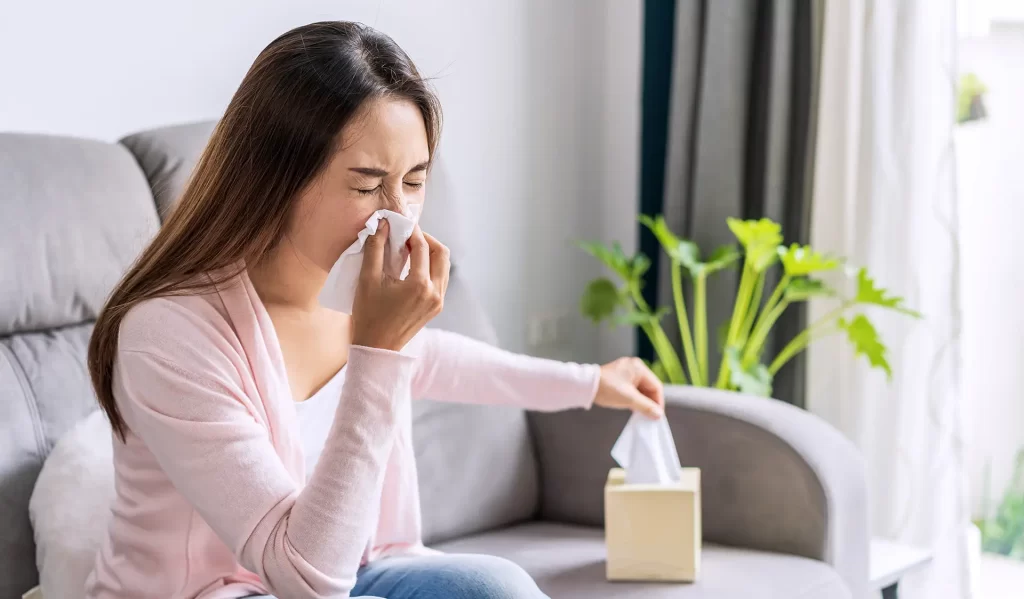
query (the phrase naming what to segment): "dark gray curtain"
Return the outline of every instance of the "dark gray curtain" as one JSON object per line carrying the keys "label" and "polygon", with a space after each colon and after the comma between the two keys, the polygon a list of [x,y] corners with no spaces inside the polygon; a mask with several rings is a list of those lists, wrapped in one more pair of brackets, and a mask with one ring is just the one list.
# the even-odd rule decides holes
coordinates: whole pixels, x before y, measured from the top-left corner
{"label": "dark gray curtain", "polygon": [[[697,242],[705,253],[722,244],[735,242],[726,225],[726,217],[769,218],[781,223],[786,242],[808,243],[811,184],[822,9],[820,0],[674,0],[674,26],[663,193],[661,210],[674,231]],[[718,325],[730,318],[738,272],[718,273],[708,285],[708,317],[712,340]],[[804,361],[797,358],[775,376],[774,396],[803,406]],[[768,348],[771,356],[805,326],[804,309],[792,306],[776,326]],[[668,265],[660,259],[656,295],[661,305],[671,305]],[[656,213],[649,201],[642,207],[645,212]],[[717,370],[718,352],[712,363],[712,378]]]}

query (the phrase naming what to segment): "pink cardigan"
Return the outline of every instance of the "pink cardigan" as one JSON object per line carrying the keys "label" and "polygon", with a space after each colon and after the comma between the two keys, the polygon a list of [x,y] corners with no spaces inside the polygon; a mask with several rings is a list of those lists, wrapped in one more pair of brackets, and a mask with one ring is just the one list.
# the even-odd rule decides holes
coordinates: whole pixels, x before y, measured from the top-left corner
{"label": "pink cardigan", "polygon": [[121,326],[113,392],[130,431],[126,443],[113,442],[117,493],[110,527],[87,585],[88,599],[223,599],[263,593],[292,598],[348,598],[360,564],[387,555],[422,552],[419,497],[411,433],[411,396],[459,402],[506,404],[547,411],[591,406],[600,375],[597,366],[567,364],[512,354],[451,333],[425,329],[402,353],[352,346],[338,413],[318,464],[307,483],[295,409],[273,324],[245,274],[216,293],[149,300],[130,311]]}

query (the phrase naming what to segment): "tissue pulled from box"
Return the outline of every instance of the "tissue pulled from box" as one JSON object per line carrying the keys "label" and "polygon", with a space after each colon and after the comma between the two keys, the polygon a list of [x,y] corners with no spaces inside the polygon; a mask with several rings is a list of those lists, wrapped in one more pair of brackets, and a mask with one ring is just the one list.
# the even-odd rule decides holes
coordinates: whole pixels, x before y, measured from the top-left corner
{"label": "tissue pulled from box", "polygon": [[654,420],[635,412],[630,418],[611,451],[612,458],[626,471],[626,484],[671,484],[679,482],[681,466],[668,420],[664,417]]}
{"label": "tissue pulled from box", "polygon": [[363,250],[367,238],[375,234],[382,218],[389,222],[388,242],[385,249],[384,274],[402,280],[408,275],[409,265],[409,255],[406,244],[413,232],[420,214],[421,206],[417,204],[408,205],[404,214],[388,210],[378,210],[371,215],[358,235],[356,241],[344,251],[329,273],[327,280],[319,296],[320,303],[327,308],[351,314],[363,258]]}

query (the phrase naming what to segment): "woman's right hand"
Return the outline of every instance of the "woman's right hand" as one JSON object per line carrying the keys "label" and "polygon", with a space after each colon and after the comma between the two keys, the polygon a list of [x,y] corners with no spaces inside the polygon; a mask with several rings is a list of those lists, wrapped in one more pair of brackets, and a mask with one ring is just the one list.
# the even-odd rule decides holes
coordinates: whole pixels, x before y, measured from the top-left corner
{"label": "woman's right hand", "polygon": [[383,271],[385,250],[389,227],[387,220],[382,220],[375,235],[368,237],[363,251],[364,256],[353,306],[353,345],[399,351],[432,319],[440,313],[449,278],[449,250],[435,239],[424,233],[416,226],[408,242],[410,249],[410,271],[404,281],[387,276]]}

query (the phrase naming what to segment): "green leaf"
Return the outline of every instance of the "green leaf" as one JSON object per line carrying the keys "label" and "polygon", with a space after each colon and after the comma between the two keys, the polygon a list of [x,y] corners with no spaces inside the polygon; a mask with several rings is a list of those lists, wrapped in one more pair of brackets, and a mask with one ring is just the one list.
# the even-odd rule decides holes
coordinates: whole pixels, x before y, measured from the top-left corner
{"label": "green leaf", "polygon": [[705,271],[709,274],[727,268],[737,261],[742,255],[734,245],[724,245],[715,249],[703,264]]}
{"label": "green leaf", "polygon": [[626,256],[619,243],[613,243],[611,247],[594,242],[580,242],[579,246],[595,257],[626,283],[640,285],[642,276],[650,269],[651,263],[650,259],[641,252],[632,257]]}
{"label": "green leaf", "polygon": [[743,220],[730,217],[727,222],[729,228],[743,247],[748,248],[753,245],[760,245],[777,246],[782,243],[781,225],[766,218],[758,220]]}
{"label": "green leaf", "polygon": [[778,246],[756,245],[747,248],[746,253],[746,261],[752,267],[755,272],[760,273],[764,271],[775,263],[779,259]]}
{"label": "green leaf", "polygon": [[701,265],[699,248],[695,243],[681,238],[671,231],[662,215],[652,218],[647,215],[641,215],[638,220],[653,233],[667,254],[673,261],[681,264],[695,276]]}
{"label": "green leaf", "polygon": [[779,247],[778,251],[786,274],[792,277],[804,276],[816,272],[834,270],[842,264],[839,259],[827,256],[816,251],[806,245],[792,244],[789,248]]}
{"label": "green leaf", "polygon": [[894,310],[916,318],[921,318],[921,314],[904,306],[904,298],[896,296],[889,296],[887,290],[876,285],[875,281],[868,275],[866,268],[861,268],[857,274],[857,291],[854,301],[858,303],[875,305]]}
{"label": "green leaf", "polygon": [[771,266],[779,257],[778,247],[782,243],[781,226],[770,219],[764,218],[757,220],[743,220],[732,218],[726,220],[728,226],[745,250],[747,264],[759,273]]}
{"label": "green leaf", "polygon": [[629,281],[633,271],[631,260],[625,256],[620,245],[617,243],[613,244],[611,248],[596,242],[580,242],[579,245],[582,249],[589,253],[624,280]]}
{"label": "green leaf", "polygon": [[680,246],[680,262],[689,272],[693,278],[703,275],[709,275],[729,267],[742,256],[736,247],[731,245],[721,246],[715,249],[706,261],[701,261],[699,248],[695,242],[683,241]]}
{"label": "green leaf", "polygon": [[[678,262],[682,262],[690,255],[686,252],[691,252],[696,246],[682,239],[670,230],[663,216],[659,215],[653,218],[647,215],[639,215],[639,222],[650,230],[655,236],[671,259]],[[687,245],[693,245],[693,248],[683,247]]]}
{"label": "green leaf", "polygon": [[835,295],[835,291],[820,280],[806,277],[799,277],[790,281],[784,292],[785,299],[790,302],[794,302],[805,301],[813,297],[830,296]]}
{"label": "green leaf", "polygon": [[691,276],[695,277],[702,273],[709,274],[728,267],[742,256],[734,246],[723,246],[716,249],[709,257],[707,261],[702,262],[699,247],[696,243],[679,237],[670,230],[663,216],[659,215],[653,218],[647,215],[641,215],[638,220],[653,233],[670,258],[687,269]]}
{"label": "green leaf", "polygon": [[583,315],[596,323],[609,318],[622,302],[622,296],[616,285],[610,280],[606,278],[598,278],[589,283],[581,299],[580,310]]}
{"label": "green leaf", "polygon": [[700,250],[696,243],[684,240],[680,242],[677,259],[694,277],[705,266],[700,261]]}
{"label": "green leaf", "polygon": [[742,393],[767,397],[771,395],[773,378],[765,364],[756,363],[744,369],[738,348],[730,348],[726,353],[730,369],[730,384],[735,387]]}
{"label": "green leaf", "polygon": [[639,280],[649,269],[651,265],[650,259],[644,253],[639,253],[629,260],[629,269],[633,280]]}
{"label": "green leaf", "polygon": [[842,318],[838,319],[837,325],[846,332],[849,341],[854,345],[855,355],[864,355],[872,367],[880,368],[886,372],[888,378],[892,378],[892,371],[887,359],[887,348],[882,342],[875,327],[866,316],[859,314],[849,320]]}
{"label": "green leaf", "polygon": [[642,326],[659,322],[669,311],[667,308],[662,308],[654,313],[645,312],[637,310],[632,310],[615,316],[615,322],[621,325],[638,326]]}

